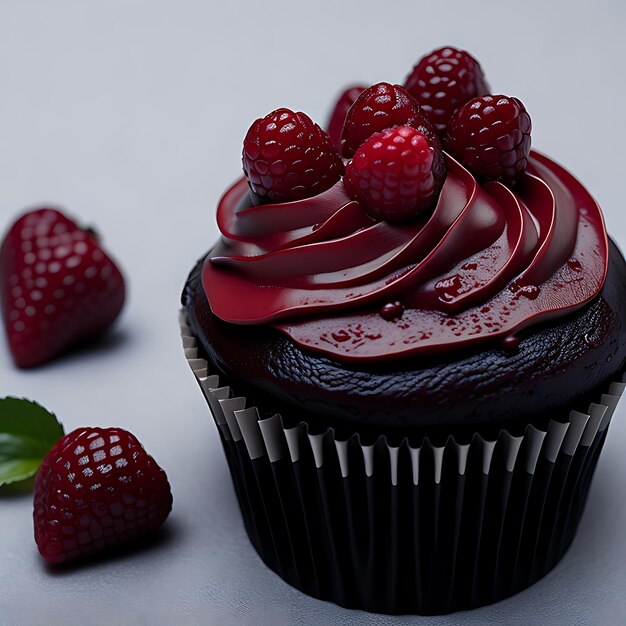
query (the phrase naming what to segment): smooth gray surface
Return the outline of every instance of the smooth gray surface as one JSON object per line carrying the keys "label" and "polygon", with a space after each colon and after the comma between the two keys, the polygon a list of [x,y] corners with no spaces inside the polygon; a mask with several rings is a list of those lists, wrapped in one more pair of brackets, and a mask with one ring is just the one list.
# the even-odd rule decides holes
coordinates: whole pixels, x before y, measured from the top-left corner
{"label": "smooth gray surface", "polygon": [[9,624],[425,624],[626,624],[626,497],[626,405],[617,410],[578,537],[563,561],[549,576],[524,593],[491,607],[441,618],[393,618],[348,611],[309,598],[292,589],[263,566],[246,539],[214,425],[182,355],[177,330],[177,300],[188,269],[216,237],[213,209],[221,191],[240,173],[241,140],[251,120],[281,105],[302,109],[323,122],[333,96],[344,84],[356,81],[401,80],[420,55],[445,42],[468,48],[481,60],[493,89],[523,98],[534,120],[534,145],[565,164],[584,181],[603,206],[611,234],[626,247],[626,208],[623,197],[626,5],[619,0],[550,3],[460,2],[358,2],[266,3],[166,1],[0,0],[0,231],[22,208],[41,202],[60,204],[87,223],[96,224],[127,274],[131,294],[122,319],[109,341],[94,351],[69,357],[34,372],[13,370],[4,342],[0,344],[0,393],[33,397],[57,413],[68,429],[88,424],[125,426],[135,432],[170,475],[175,501],[167,535],[159,545],[128,557],[59,573],[49,571],[38,557],[32,538],[30,496],[0,497],[0,625]]}

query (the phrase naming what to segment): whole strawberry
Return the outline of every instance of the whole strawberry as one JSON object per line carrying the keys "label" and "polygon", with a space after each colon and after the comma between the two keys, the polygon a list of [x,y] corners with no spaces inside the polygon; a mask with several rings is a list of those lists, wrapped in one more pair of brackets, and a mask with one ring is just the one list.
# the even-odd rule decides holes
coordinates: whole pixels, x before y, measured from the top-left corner
{"label": "whole strawberry", "polygon": [[327,128],[328,135],[331,141],[340,152],[341,150],[341,135],[348,111],[365,88],[361,86],[353,86],[346,89],[339,97],[332,111]]}
{"label": "whole strawberry", "polygon": [[248,131],[243,144],[243,169],[252,191],[264,201],[279,203],[296,200],[316,195],[330,188],[339,180],[343,171],[343,164],[337,150],[326,133],[305,114],[281,108],[254,122]]}
{"label": "whole strawberry", "polygon": [[361,144],[373,134],[395,126],[411,126],[417,129],[434,141],[434,130],[426,115],[414,99],[400,86],[383,82],[373,85],[364,91],[348,111],[342,133],[342,149],[344,157],[350,158]]}
{"label": "whole strawberry", "polygon": [[531,120],[522,102],[516,98],[500,95],[478,97],[468,102],[456,112],[449,123],[447,136],[445,142],[447,150],[474,174],[488,180],[497,180],[513,186],[526,171],[531,143]]}
{"label": "whole strawberry", "polygon": [[347,164],[344,184],[349,194],[360,203],[372,217],[395,223],[407,222],[418,217],[434,205],[446,175],[441,148],[416,128],[400,126],[373,135],[360,146],[352,160]]}
{"label": "whole strawberry", "polygon": [[417,101],[429,117],[439,135],[443,138],[448,121],[456,109],[472,98],[489,93],[490,90],[479,62],[466,51],[447,46],[437,49],[421,58],[405,81],[405,88]]}
{"label": "whole strawberry", "polygon": [[48,562],[58,564],[72,561],[106,551],[110,547],[133,540],[160,526],[171,512],[172,498],[166,474],[131,433],[119,428],[80,428],[63,437],[45,457],[36,477],[34,491],[34,531],[36,543],[41,554]]}
{"label": "whole strawberry", "polygon": [[16,364],[20,367],[32,367],[42,364],[78,344],[98,336],[114,322],[123,306],[125,294],[124,280],[116,265],[103,250],[91,231],[82,229],[58,210],[47,208],[41,208],[25,214],[16,221],[7,234],[0,248],[0,296],[8,342]]}

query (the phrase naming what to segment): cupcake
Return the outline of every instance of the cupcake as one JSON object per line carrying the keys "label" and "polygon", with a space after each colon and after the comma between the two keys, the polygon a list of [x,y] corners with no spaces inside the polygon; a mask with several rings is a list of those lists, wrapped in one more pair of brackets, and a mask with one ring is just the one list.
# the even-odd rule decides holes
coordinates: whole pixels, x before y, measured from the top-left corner
{"label": "cupcake", "polygon": [[290,584],[308,594],[348,607],[387,613],[441,614],[493,603],[525,588],[546,574],[565,553],[575,533],[602,445],[624,384],[626,329],[622,311],[626,298],[626,262],[608,236],[599,206],[578,180],[550,158],[531,150],[531,119],[520,99],[491,93],[479,63],[466,52],[445,47],[422,58],[402,87],[385,83],[349,90],[340,100],[327,134],[304,114],[281,108],[253,123],[243,143],[244,177],[225,192],[216,211],[222,237],[192,269],[183,292],[181,322],[184,351],[216,421],[250,541],[266,564]]}

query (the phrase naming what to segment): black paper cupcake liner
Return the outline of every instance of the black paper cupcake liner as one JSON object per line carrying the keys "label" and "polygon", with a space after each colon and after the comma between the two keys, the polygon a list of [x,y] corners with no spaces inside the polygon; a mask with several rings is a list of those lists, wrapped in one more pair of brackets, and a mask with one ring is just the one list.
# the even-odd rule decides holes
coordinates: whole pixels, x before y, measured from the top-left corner
{"label": "black paper cupcake liner", "polygon": [[310,595],[347,607],[385,613],[442,614],[493,603],[528,587],[554,567],[570,545],[580,519],[592,477],[612,415],[626,386],[626,376],[611,385],[586,412],[571,411],[568,422],[552,420],[544,431],[530,425],[517,437],[503,429],[493,441],[477,433],[463,445],[450,436],[444,445],[435,445],[426,437],[420,445],[391,445],[382,434],[371,446],[362,443],[357,432],[347,439],[337,439],[332,429],[313,435],[305,422],[286,429],[280,414],[266,419],[243,397],[234,397],[227,380],[211,372],[181,312],[181,334],[186,357],[203,392],[219,430],[248,535],[263,561],[288,583]]}

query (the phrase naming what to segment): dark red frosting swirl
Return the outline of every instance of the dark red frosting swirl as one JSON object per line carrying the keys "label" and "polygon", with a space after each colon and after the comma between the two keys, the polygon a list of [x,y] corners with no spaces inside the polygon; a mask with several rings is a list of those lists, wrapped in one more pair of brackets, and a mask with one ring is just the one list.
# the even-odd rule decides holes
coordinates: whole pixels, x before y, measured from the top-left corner
{"label": "dark red frosting swirl", "polygon": [[[213,313],[225,321],[237,324],[273,324],[302,346],[325,353],[342,360],[376,361],[423,353],[437,353],[512,334],[528,326],[573,311],[596,296],[604,283],[608,261],[608,240],[600,208],[584,187],[568,172],[544,155],[532,152],[527,174],[514,192],[496,181],[481,185],[458,162],[446,155],[448,175],[434,212],[422,221],[402,226],[372,221],[357,203],[348,197],[341,181],[321,195],[291,203],[251,206],[246,182],[242,179],[227,191],[220,202],[216,218],[223,237],[203,266],[203,284]],[[400,316],[380,315],[385,304],[400,301]]]}

